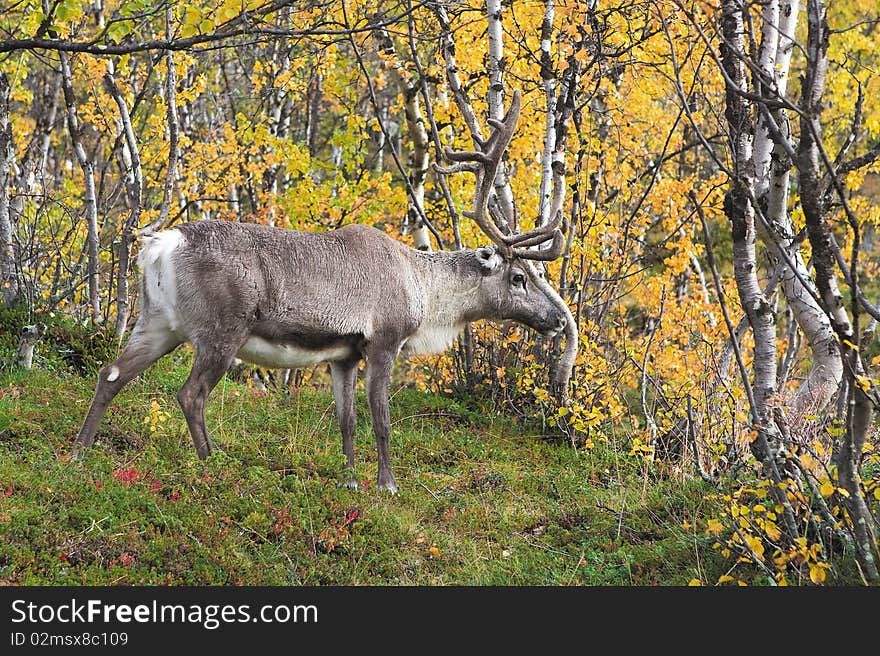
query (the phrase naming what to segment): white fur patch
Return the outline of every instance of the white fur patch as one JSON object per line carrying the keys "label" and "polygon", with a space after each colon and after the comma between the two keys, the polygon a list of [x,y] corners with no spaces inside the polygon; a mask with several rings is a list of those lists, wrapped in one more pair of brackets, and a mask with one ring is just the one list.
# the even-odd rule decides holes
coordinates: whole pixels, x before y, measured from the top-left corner
{"label": "white fur patch", "polygon": [[141,248],[138,260],[144,276],[144,284],[154,311],[165,316],[170,330],[174,331],[179,323],[176,306],[177,298],[177,289],[172,254],[184,240],[183,234],[178,230],[173,229],[141,236]]}
{"label": "white fur patch", "polygon": [[106,379],[108,382],[112,382],[116,380],[119,376],[120,372],[117,367],[113,366],[110,370],[109,374],[108,374]]}
{"label": "white fur patch", "polygon": [[403,349],[408,355],[425,354],[433,354],[440,353],[448,349],[464,329],[464,323],[450,326],[423,326],[405,342]]}
{"label": "white fur patch", "polygon": [[338,346],[325,349],[303,349],[291,344],[273,343],[258,337],[250,337],[238,352],[236,356],[243,360],[259,366],[274,368],[301,368],[315,365],[324,362],[346,359],[352,355],[352,350],[347,346]]}

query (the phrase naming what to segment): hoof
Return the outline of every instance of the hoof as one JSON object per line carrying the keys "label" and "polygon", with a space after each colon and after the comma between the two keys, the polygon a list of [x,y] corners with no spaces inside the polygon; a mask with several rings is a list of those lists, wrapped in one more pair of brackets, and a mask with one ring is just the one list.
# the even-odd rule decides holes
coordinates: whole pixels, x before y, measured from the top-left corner
{"label": "hoof", "polygon": [[381,482],[376,486],[380,489],[383,489],[389,492],[393,496],[398,493],[398,487],[395,481],[393,480],[386,482]]}
{"label": "hoof", "polygon": [[359,488],[359,482],[353,467],[349,466],[344,466],[339,472],[337,476],[338,480],[337,485],[338,488],[346,488],[355,490]]}
{"label": "hoof", "polygon": [[84,460],[87,452],[86,448],[79,445],[75,445],[71,450],[67,459],[71,462],[78,462]]}

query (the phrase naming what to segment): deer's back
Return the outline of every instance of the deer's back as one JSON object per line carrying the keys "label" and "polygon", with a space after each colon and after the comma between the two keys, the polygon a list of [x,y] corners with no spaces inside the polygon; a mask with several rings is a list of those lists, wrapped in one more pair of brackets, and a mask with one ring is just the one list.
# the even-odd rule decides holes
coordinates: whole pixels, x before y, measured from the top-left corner
{"label": "deer's back", "polygon": [[144,238],[141,255],[146,310],[166,314],[174,329],[191,341],[203,332],[218,336],[245,326],[257,338],[275,342],[294,343],[305,348],[329,348],[341,338],[349,342],[370,338],[376,331],[389,330],[388,322],[414,328],[421,314],[419,288],[408,247],[369,226],[351,226],[327,232],[300,232],[249,224],[214,221],[201,221],[182,225]]}

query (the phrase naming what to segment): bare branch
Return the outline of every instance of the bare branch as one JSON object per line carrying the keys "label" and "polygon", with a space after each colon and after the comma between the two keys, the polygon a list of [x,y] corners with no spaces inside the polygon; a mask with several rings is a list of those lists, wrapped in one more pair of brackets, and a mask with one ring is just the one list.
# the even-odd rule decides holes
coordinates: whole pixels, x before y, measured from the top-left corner
{"label": "bare branch", "polygon": [[[156,227],[166,225],[169,215],[179,154],[179,124],[177,106],[177,77],[173,54],[170,49],[166,55],[167,72],[165,84],[166,118],[169,134],[169,146],[168,162],[163,190],[163,197],[159,214],[155,222]],[[172,8],[168,7],[166,15],[166,36],[170,39],[171,33]]]}

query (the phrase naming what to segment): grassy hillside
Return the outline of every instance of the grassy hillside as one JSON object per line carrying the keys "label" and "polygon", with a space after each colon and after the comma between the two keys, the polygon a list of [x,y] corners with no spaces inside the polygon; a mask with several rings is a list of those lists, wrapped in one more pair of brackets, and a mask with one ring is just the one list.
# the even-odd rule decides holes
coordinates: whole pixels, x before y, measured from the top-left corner
{"label": "grassy hillside", "polygon": [[287,397],[279,392],[262,396],[226,378],[210,398],[207,424],[224,449],[199,462],[173,395],[186,377],[190,354],[182,348],[127,387],[110,408],[89,457],[81,462],[69,462],[65,455],[90,402],[94,378],[37,369],[0,372],[0,582],[8,584],[208,584],[599,585],[686,584],[694,578],[714,583],[727,568],[704,534],[704,518],[712,514],[706,484],[653,465],[649,471],[614,436],[590,450],[575,451],[564,441],[523,426],[478,404],[398,388],[392,398],[392,454],[401,494],[393,497],[375,487],[375,451],[361,384],[358,400],[357,473],[367,488],[357,491],[336,488],[336,476],[343,460],[330,391],[310,388]]}

